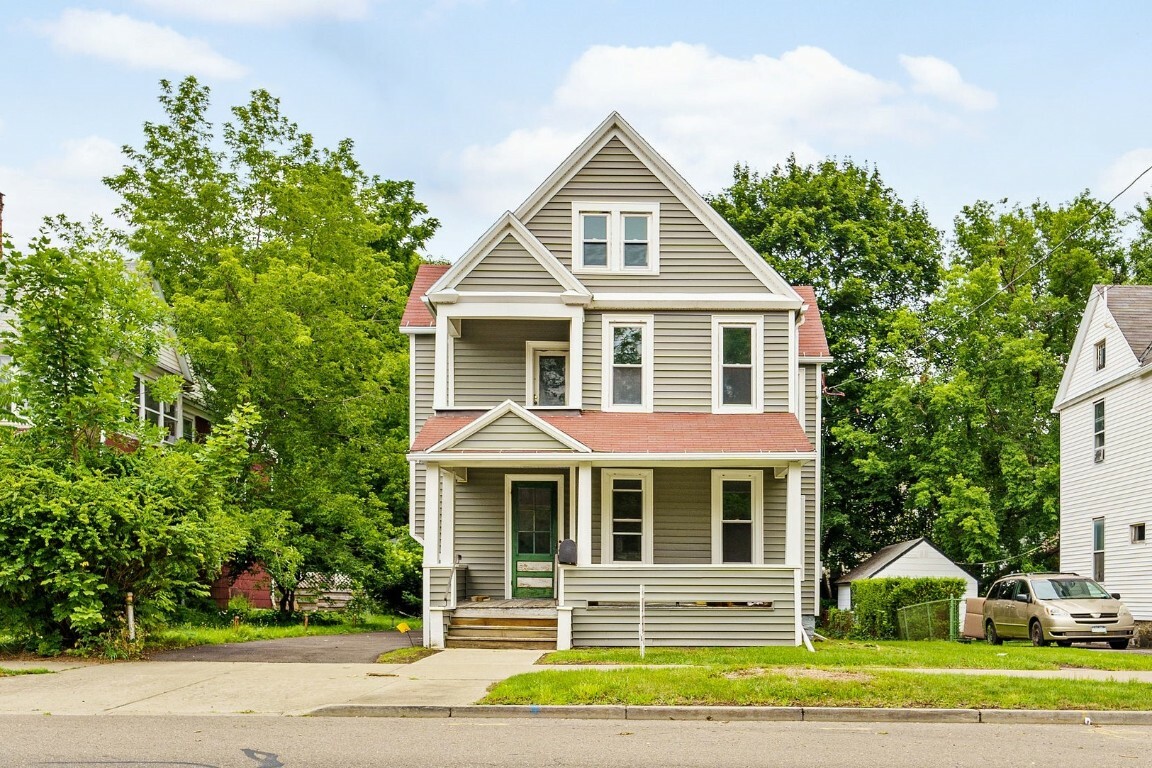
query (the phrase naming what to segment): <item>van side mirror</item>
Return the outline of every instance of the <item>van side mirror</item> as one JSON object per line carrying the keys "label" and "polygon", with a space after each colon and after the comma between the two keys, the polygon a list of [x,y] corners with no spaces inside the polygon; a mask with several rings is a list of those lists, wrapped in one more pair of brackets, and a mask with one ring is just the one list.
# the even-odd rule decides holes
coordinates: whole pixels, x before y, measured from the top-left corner
{"label": "van side mirror", "polygon": [[1116,592],[1114,592],[1110,594],[1113,599],[1119,600],[1121,597],[1120,593]]}
{"label": "van side mirror", "polygon": [[1014,599],[1019,602],[1026,603],[1030,603],[1031,599],[1030,595],[1026,593],[1022,594],[1017,594]]}

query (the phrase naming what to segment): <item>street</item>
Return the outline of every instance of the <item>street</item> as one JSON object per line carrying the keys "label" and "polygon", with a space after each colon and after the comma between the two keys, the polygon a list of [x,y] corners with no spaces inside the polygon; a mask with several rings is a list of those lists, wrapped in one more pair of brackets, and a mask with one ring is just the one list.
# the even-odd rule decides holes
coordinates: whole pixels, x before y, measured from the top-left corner
{"label": "street", "polygon": [[1127,726],[994,725],[984,724],[674,722],[495,719],[298,718],[259,716],[156,717],[132,716],[41,716],[0,716],[0,766],[84,766],[88,768],[127,766],[229,768],[357,768],[364,766],[447,768],[458,766],[567,766],[675,767],[760,766],[810,768],[883,765],[887,768],[934,766],[993,766],[1076,765],[1082,768],[1146,764],[1152,728]]}

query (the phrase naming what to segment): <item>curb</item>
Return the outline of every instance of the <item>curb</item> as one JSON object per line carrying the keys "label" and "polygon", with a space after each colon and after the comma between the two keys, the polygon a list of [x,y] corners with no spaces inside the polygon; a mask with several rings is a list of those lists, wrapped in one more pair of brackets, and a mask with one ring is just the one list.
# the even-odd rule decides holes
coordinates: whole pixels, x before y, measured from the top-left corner
{"label": "curb", "polygon": [[555,706],[549,705],[476,705],[454,706],[394,705],[328,705],[304,714],[309,717],[461,718],[493,719],[498,718],[613,720],[680,720],[790,722],[877,722],[1007,724],[1063,724],[1152,726],[1152,711],[1000,710],[954,709],[905,709],[883,708],[731,706],[636,706],[614,705]]}

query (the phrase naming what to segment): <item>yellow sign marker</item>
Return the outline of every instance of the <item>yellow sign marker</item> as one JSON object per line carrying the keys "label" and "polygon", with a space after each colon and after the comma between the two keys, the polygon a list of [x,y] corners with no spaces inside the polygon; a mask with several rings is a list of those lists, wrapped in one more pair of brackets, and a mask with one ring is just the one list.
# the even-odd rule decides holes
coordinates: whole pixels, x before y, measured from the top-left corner
{"label": "yellow sign marker", "polygon": [[402,622],[396,625],[396,630],[402,633],[407,633],[411,630],[407,623]]}

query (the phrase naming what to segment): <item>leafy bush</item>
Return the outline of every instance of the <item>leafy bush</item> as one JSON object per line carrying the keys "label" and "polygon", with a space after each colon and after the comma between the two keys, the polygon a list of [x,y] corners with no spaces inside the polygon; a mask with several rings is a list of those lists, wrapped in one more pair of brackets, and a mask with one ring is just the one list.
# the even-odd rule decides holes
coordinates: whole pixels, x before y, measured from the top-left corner
{"label": "leafy bush", "polygon": [[897,635],[897,611],[906,606],[932,601],[962,598],[967,585],[963,578],[894,577],[892,578],[862,579],[852,583],[852,598],[854,609],[854,626],[851,636],[858,639],[894,639]]}
{"label": "leafy bush", "polygon": [[830,638],[839,639],[847,638],[851,635],[854,625],[854,617],[852,611],[831,607],[826,610],[823,622],[820,628],[823,634]]}

